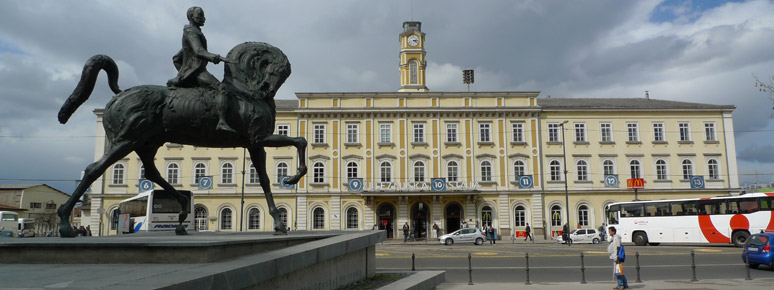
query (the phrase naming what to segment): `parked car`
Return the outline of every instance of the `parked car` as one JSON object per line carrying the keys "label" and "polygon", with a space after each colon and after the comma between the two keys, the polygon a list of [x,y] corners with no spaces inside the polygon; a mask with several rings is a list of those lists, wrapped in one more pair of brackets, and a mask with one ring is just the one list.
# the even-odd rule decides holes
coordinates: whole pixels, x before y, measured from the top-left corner
{"label": "parked car", "polygon": [[[570,239],[572,243],[588,243],[597,244],[601,242],[601,238],[600,234],[597,230],[593,229],[578,229],[570,233]],[[564,243],[564,240],[560,234],[557,238],[557,242]]]}
{"label": "parked car", "polygon": [[0,230],[0,238],[12,238],[16,237],[16,233],[14,231],[10,230]]}
{"label": "parked car", "polygon": [[768,232],[764,233],[754,234],[749,237],[743,248],[742,255],[742,261],[747,263],[747,256],[749,253],[749,266],[754,269],[760,265],[768,265],[771,270],[774,270],[774,255],[771,250],[774,245],[774,232]]}
{"label": "parked car", "polygon": [[475,228],[464,228],[443,236],[439,237],[439,243],[449,246],[453,245],[455,243],[473,243],[476,245],[482,245],[486,238],[486,234],[479,229]]}

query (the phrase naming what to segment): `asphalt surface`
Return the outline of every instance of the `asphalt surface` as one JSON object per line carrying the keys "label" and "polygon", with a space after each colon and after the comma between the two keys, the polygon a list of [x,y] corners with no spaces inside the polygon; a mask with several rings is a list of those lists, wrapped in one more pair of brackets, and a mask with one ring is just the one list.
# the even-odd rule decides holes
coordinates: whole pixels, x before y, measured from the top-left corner
{"label": "asphalt surface", "polygon": [[[526,263],[525,254],[529,253],[529,269],[530,281],[534,283],[547,282],[580,282],[582,278],[580,253],[584,253],[585,281],[612,281],[614,277],[612,271],[612,263],[606,252],[607,244],[576,244],[569,246],[543,241],[534,244],[521,242],[502,241],[494,245],[485,244],[481,246],[456,244],[452,246],[446,246],[439,244],[419,242],[404,244],[399,241],[389,241],[377,245],[376,254],[376,270],[392,271],[411,270],[411,255],[415,254],[415,270],[446,270],[446,282],[451,283],[465,283],[469,282],[468,253],[471,257],[472,277],[474,283],[483,283],[526,282]],[[745,279],[747,267],[741,261],[741,249],[729,246],[685,245],[635,246],[626,244],[627,258],[625,265],[625,273],[630,282],[635,282],[637,278],[635,253],[639,252],[640,276],[642,281],[653,280],[683,280],[688,281],[692,280],[691,251],[695,252],[696,276],[697,280],[710,279]],[[774,278],[774,272],[766,266],[750,270],[752,279]]]}

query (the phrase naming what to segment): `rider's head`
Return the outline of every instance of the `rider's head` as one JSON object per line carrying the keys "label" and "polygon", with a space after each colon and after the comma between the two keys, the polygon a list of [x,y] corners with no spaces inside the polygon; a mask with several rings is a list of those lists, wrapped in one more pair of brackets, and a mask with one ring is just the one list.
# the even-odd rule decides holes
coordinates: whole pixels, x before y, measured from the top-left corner
{"label": "rider's head", "polygon": [[205,21],[205,18],[204,13],[202,8],[197,6],[193,6],[187,10],[187,19],[191,22],[200,26],[204,25]]}

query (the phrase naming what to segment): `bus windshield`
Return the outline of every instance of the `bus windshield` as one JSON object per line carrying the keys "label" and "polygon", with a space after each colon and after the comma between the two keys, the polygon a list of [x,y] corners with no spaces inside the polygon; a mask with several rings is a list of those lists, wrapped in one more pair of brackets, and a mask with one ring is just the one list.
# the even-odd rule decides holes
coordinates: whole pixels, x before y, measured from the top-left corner
{"label": "bus windshield", "polygon": [[147,212],[147,206],[148,196],[144,196],[138,198],[122,202],[119,206],[119,210],[121,214],[128,214],[132,217],[146,216]]}
{"label": "bus windshield", "polygon": [[179,213],[181,210],[181,206],[179,202],[171,194],[164,191],[155,191],[153,197],[153,204],[152,213]]}

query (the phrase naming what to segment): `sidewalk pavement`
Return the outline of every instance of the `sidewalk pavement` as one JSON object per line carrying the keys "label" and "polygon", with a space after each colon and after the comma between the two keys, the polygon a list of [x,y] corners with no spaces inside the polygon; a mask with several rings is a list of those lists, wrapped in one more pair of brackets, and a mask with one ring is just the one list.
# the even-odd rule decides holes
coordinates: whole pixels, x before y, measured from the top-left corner
{"label": "sidewalk pavement", "polygon": [[[531,240],[526,241],[522,238],[518,238],[512,241],[510,237],[505,237],[504,239],[495,241],[498,244],[532,244]],[[408,245],[423,245],[440,244],[439,240],[431,238],[426,241],[425,240],[411,241],[407,241],[405,244]],[[534,239],[534,244],[554,244],[558,242],[554,239],[547,239],[547,240],[542,237],[538,237]],[[392,245],[399,245],[404,244],[401,236],[400,238],[388,239],[381,243],[383,244]],[[489,240],[484,243],[489,245]]]}
{"label": "sidewalk pavement", "polygon": [[[772,278],[763,278],[749,281],[743,279],[721,280],[702,280],[697,282],[683,281],[646,281],[643,283],[635,283],[629,282],[630,289],[660,289],[679,290],[684,289],[688,290],[693,289],[699,290],[730,289],[771,289],[774,279]],[[586,284],[581,284],[577,282],[547,283],[534,283],[531,285],[526,285],[522,282],[518,283],[482,283],[471,285],[464,283],[444,283],[437,286],[436,289],[441,290],[462,290],[485,289],[489,290],[506,289],[524,289],[547,290],[555,289],[560,290],[612,289],[618,285],[614,281],[605,282],[599,281]]]}

